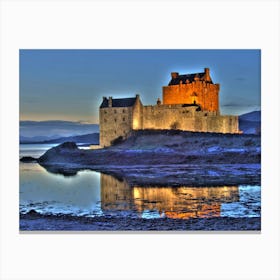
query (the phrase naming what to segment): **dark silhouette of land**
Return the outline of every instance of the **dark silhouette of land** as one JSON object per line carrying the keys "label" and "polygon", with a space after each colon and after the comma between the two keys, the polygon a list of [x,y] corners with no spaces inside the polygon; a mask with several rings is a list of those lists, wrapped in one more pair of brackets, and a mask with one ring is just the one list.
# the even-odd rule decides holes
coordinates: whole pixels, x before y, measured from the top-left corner
{"label": "dark silhouette of land", "polygon": [[261,143],[259,135],[208,133],[196,133],[173,130],[144,130],[142,131],[134,131],[131,137],[108,148],[93,150],[80,150],[74,142],[66,142],[50,149],[38,159],[22,158],[24,162],[35,160],[50,172],[63,174],[67,176],[75,175],[80,170],[87,169],[94,170],[120,177],[125,177],[130,183],[151,184],[156,181],[157,184],[164,184],[179,185],[183,183],[190,185],[228,185],[251,184],[260,184],[260,177]]}

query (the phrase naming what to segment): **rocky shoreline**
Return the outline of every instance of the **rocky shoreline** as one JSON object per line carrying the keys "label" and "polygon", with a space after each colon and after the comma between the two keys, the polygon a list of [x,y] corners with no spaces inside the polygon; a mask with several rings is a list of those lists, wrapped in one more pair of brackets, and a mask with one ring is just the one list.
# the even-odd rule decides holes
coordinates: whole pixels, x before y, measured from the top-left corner
{"label": "rocky shoreline", "polygon": [[20,215],[20,231],[24,232],[27,231],[103,231],[101,232],[108,231],[150,231],[148,232],[157,231],[240,231],[247,230],[256,232],[261,230],[261,218],[257,217],[251,218],[232,218],[228,217],[210,218],[175,219],[164,218],[158,219],[144,219],[112,217],[81,217],[66,215],[42,215],[34,211],[30,211],[30,213]]}
{"label": "rocky shoreline", "polygon": [[209,133],[194,133],[178,131],[138,131],[125,141],[110,147],[96,150],[80,150],[74,142],[66,142],[50,149],[38,159],[27,157],[20,159],[24,162],[37,162],[50,172],[72,177],[79,171],[89,169],[112,175],[119,178],[124,178],[131,184],[183,185],[182,184],[194,186],[209,185],[237,185],[244,184],[253,185],[260,184],[261,178],[261,161],[260,136],[254,135],[244,135]]}
{"label": "rocky shoreline", "polygon": [[94,166],[78,164],[74,165],[55,164],[51,165],[41,165],[49,172],[66,176],[75,176],[79,171],[86,170],[91,170],[114,176],[115,177],[121,180],[125,179],[129,185],[136,185],[143,186],[148,185],[153,186],[179,186],[183,185],[190,186],[222,186],[245,185],[260,185],[261,179],[261,169],[260,164],[229,164],[225,165],[221,164],[205,165],[135,165],[127,166],[105,165],[98,165]]}

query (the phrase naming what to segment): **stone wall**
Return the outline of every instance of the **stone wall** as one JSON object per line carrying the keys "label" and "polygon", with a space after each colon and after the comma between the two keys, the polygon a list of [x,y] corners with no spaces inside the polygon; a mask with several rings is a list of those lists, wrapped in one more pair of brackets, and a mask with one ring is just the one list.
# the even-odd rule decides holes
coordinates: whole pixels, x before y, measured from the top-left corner
{"label": "stone wall", "polygon": [[194,82],[186,84],[172,85],[168,86],[164,86],[162,90],[163,92],[163,104],[191,104],[195,102],[200,105],[202,110],[209,111],[219,111],[219,90],[220,88],[219,84],[212,84],[205,81],[194,81]]}
{"label": "stone wall", "polygon": [[136,95],[136,100],[132,110],[132,118],[133,116],[132,128],[136,130],[139,129],[141,129],[143,126],[143,116],[142,118],[143,112],[143,106],[140,100],[140,99],[139,95]]}
{"label": "stone wall", "polygon": [[142,106],[140,99],[133,107],[124,107],[118,108],[114,107],[100,108],[100,146],[105,147],[110,146],[114,140],[121,136],[125,138],[128,136],[132,129],[178,129],[187,131],[206,132],[229,133],[239,133],[238,120],[238,116],[229,116],[219,115],[218,112],[208,111],[196,111],[199,107],[195,105],[191,106],[181,105],[183,104],[171,105]]}
{"label": "stone wall", "polygon": [[106,108],[100,108],[99,112],[100,132],[100,147],[106,147],[111,145],[111,141],[121,136],[125,138],[128,135],[132,128],[133,120],[133,107],[118,107],[120,108],[112,107],[108,107]]}
{"label": "stone wall", "polygon": [[155,106],[144,106],[142,118],[143,118],[143,124],[142,129],[177,129],[189,131],[206,132],[231,133],[239,133],[238,122],[238,116],[222,116],[215,112],[200,111],[196,111],[198,107],[196,106],[190,106],[184,107],[184,105],[157,105]]}

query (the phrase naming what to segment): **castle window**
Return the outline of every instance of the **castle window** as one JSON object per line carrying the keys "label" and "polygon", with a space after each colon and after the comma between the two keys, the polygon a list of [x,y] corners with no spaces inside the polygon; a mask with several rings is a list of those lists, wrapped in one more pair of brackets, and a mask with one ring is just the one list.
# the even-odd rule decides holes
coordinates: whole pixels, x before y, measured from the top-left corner
{"label": "castle window", "polygon": [[123,113],[125,113],[125,109],[123,109]]}
{"label": "castle window", "polygon": [[204,116],[207,116],[207,113],[205,113]]}
{"label": "castle window", "polygon": [[117,112],[117,110],[114,110],[115,115]]}
{"label": "castle window", "polygon": [[117,122],[117,119],[115,117],[114,121]]}
{"label": "castle window", "polygon": [[123,121],[125,121],[125,118],[123,118]]}
{"label": "castle window", "polygon": [[104,110],[104,113],[107,114],[107,112],[108,111]]}
{"label": "castle window", "polygon": [[117,133],[117,131],[113,131],[115,132],[116,135]]}
{"label": "castle window", "polygon": [[105,124],[107,121],[107,119],[104,119]]}

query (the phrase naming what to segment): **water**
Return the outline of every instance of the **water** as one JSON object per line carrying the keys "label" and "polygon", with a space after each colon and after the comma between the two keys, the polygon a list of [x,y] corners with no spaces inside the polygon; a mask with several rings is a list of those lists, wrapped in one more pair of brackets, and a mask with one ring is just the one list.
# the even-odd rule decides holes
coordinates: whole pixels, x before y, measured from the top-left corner
{"label": "water", "polygon": [[20,149],[19,153],[20,157],[27,156],[31,156],[35,158],[37,158],[41,156],[45,151],[59,144],[20,144]]}
{"label": "water", "polygon": [[[75,216],[85,216],[94,217],[99,216],[112,217],[131,217],[143,219],[160,218],[166,217],[180,219],[215,217],[260,217],[261,205],[261,186],[217,186],[201,187],[181,186],[177,187],[163,186],[130,186],[124,178],[118,179],[110,175],[92,171],[80,171],[74,176],[66,176],[50,173],[36,163],[20,163],[20,213],[26,213],[31,210],[44,214],[69,214]],[[20,146],[20,156],[29,155],[35,157],[42,155],[48,148],[56,145],[24,144]]]}

